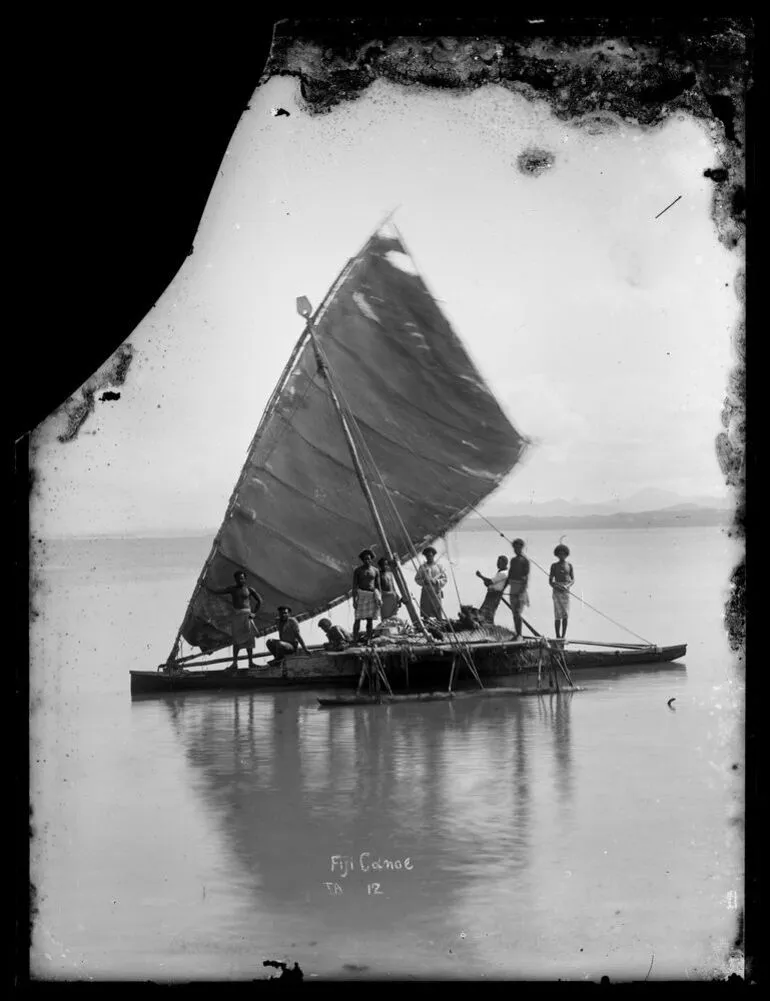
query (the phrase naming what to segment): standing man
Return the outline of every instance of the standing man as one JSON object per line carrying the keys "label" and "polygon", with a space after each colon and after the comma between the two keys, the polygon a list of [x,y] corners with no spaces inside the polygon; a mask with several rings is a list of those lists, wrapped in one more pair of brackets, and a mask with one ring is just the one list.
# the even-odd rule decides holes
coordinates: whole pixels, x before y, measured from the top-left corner
{"label": "standing man", "polygon": [[443,567],[435,561],[436,551],[434,547],[428,546],[421,552],[427,561],[420,566],[415,576],[415,582],[421,587],[420,608],[421,615],[425,618],[443,619],[442,607],[443,589],[447,583],[447,575]]}
{"label": "standing man", "polygon": [[570,589],[573,585],[575,578],[573,565],[566,561],[571,552],[565,544],[558,544],[554,551],[557,561],[551,565],[549,576],[549,583],[552,589],[555,631],[556,638],[562,638],[566,637],[570,603]]}
{"label": "standing man", "polygon": [[322,618],[318,623],[319,628],[324,632],[327,638],[327,643],[323,645],[328,649],[336,651],[341,651],[351,642],[351,638],[347,632],[340,626],[332,624],[331,620],[327,618]]}
{"label": "standing man", "polygon": [[380,572],[374,564],[374,553],[369,549],[365,549],[358,555],[362,563],[353,571],[352,590],[354,610],[353,643],[357,642],[359,638],[361,621],[366,621],[366,639],[367,643],[371,641],[373,633],[373,620],[378,617],[382,604]]}
{"label": "standing man", "polygon": [[300,645],[305,653],[309,655],[309,651],[302,638],[298,621],[291,616],[291,608],[287,606],[279,606],[277,619],[279,638],[267,640],[266,645],[274,659],[270,662],[269,666],[280,665],[287,655],[296,653]]}
{"label": "standing man", "polygon": [[262,605],[262,598],[254,589],[248,586],[246,573],[241,570],[234,573],[235,584],[223,589],[207,588],[211,593],[217,595],[230,595],[233,607],[232,620],[233,662],[227,673],[237,672],[238,654],[241,648],[246,648],[250,670],[254,668],[253,653],[255,643],[256,629],[254,625],[254,617]]}
{"label": "standing man", "polygon": [[522,554],[525,544],[522,539],[518,538],[513,541],[514,556],[510,563],[508,578],[510,589],[510,600],[514,622],[515,639],[520,640],[522,636],[522,617],[523,609],[529,605],[528,590],[528,584],[530,569],[530,561]]}
{"label": "standing man", "polygon": [[392,571],[390,561],[384,556],[378,562],[382,598],[381,615],[382,621],[396,615],[403,599],[398,595],[395,575]]}

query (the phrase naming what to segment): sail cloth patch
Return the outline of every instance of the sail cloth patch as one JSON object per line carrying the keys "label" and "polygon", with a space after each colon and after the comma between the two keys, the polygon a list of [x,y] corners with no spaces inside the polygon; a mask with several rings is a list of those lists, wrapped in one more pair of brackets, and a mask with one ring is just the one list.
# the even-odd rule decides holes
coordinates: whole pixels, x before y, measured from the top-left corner
{"label": "sail cloth patch", "polygon": [[381,325],[381,321],[362,293],[358,291],[354,291],[352,294],[352,298],[358,307],[365,316]]}
{"label": "sail cloth patch", "polygon": [[430,346],[422,332],[419,329],[416,324],[411,321],[407,321],[404,326],[409,335],[417,340],[417,347],[423,350],[430,351]]}
{"label": "sail cloth patch", "polygon": [[458,467],[451,467],[454,471],[458,471],[474,477],[495,481],[502,479],[502,476],[496,473],[485,470],[477,469],[473,469],[463,465]]}
{"label": "sail cloth patch", "polygon": [[410,257],[406,253],[390,250],[384,255],[386,260],[392,265],[405,273],[415,276],[419,276],[419,273]]}
{"label": "sail cloth patch", "polygon": [[257,519],[257,513],[251,508],[237,503],[234,508],[235,513],[242,519],[250,523],[255,523]]}
{"label": "sail cloth patch", "polygon": [[478,377],[466,374],[463,374],[459,377],[468,382],[469,382],[475,387],[479,389],[489,396],[489,391],[485,383]]}

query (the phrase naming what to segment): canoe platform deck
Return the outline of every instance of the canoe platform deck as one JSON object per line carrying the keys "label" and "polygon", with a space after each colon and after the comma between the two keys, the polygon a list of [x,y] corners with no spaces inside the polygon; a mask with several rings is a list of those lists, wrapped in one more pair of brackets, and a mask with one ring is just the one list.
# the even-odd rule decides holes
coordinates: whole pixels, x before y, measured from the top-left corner
{"label": "canoe platform deck", "polygon": [[[469,651],[481,678],[536,675],[541,641],[535,638],[515,641],[502,635],[474,639],[474,633],[465,633],[462,644],[436,641],[377,643],[371,647],[357,646],[338,651],[311,649],[308,655],[300,654],[288,657],[281,665],[268,664],[232,671],[212,667],[204,660],[182,664],[183,669],[173,672],[161,670],[130,671],[131,695],[138,696],[189,691],[261,690],[288,688],[348,687],[354,691],[364,665],[378,659],[382,664],[392,687],[411,695],[414,688],[436,690],[447,685],[453,660],[457,659],[458,680],[463,688],[474,681],[461,655],[462,648]],[[651,668],[685,657],[687,645],[577,649],[567,644],[562,650],[568,670],[594,669]],[[367,693],[361,692],[359,698],[368,698]]]}

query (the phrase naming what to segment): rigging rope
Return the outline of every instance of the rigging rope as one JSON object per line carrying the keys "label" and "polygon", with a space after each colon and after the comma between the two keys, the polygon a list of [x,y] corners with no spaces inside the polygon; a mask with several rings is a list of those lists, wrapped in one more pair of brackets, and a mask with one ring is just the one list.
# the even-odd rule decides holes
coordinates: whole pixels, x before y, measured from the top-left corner
{"label": "rigging rope", "polygon": [[448,532],[445,540],[446,550],[446,556],[450,569],[457,597],[459,609],[462,609],[462,600],[459,591],[454,568],[454,562],[451,558],[449,550],[449,534]]}
{"label": "rigging rope", "polygon": [[[335,379],[335,389],[343,407],[351,432],[357,439],[356,443],[361,451],[362,465],[366,462],[377,481],[386,502],[392,525],[396,526],[404,541],[415,571],[419,562],[419,558],[407,529],[384,481],[353,411],[346,399],[344,392]],[[328,368],[328,363],[324,356],[324,362]]]}
{"label": "rigging rope", "polygon": [[[583,604],[610,622],[639,639],[649,646],[654,646],[655,644],[641,636],[596,608],[580,596],[572,595]],[[507,542],[512,545],[512,541],[501,531],[475,507],[470,507],[473,511]],[[547,576],[550,576],[548,571],[541,567],[535,559],[528,555],[528,559],[540,570]]]}
{"label": "rigging rope", "polygon": [[[384,482],[355,416],[341,388],[336,384],[334,388],[341,402],[352,433],[357,434],[362,451],[375,475],[386,499],[402,531],[413,559],[419,563],[419,557],[401,517]],[[436,603],[452,634],[453,640],[472,675],[483,689],[483,684],[478,674],[469,645],[459,637],[450,618],[446,613],[436,587],[432,581],[427,581]],[[325,354],[321,355],[329,377],[331,374]]]}
{"label": "rigging rope", "polygon": [[[330,386],[339,401],[339,406],[348,428],[353,444],[362,446],[361,450],[363,454],[358,455],[362,470],[365,474],[364,465],[367,460],[396,516],[406,536],[407,543],[411,547],[411,541],[401,520],[384,483],[361,431],[353,411],[336,379],[333,375],[325,353],[320,345],[316,343],[316,349]],[[392,555],[394,551],[385,528],[384,520],[380,517],[388,557]],[[422,624],[420,624],[426,636],[430,637]],[[410,595],[410,600],[414,603],[414,598]],[[399,566],[398,573],[402,575]],[[358,437],[358,443],[354,440]]]}

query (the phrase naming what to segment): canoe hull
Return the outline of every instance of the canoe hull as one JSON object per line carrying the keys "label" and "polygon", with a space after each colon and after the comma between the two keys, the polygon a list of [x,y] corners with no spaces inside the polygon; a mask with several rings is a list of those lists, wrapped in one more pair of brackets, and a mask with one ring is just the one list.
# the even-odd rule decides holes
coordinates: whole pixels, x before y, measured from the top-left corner
{"label": "canoe hull", "polygon": [[[251,670],[243,669],[232,675],[222,670],[195,671],[191,669],[175,675],[157,671],[130,671],[131,694],[135,696],[149,695],[167,692],[284,689],[288,688],[351,687],[357,683],[361,668],[361,661],[354,653],[333,654],[320,651],[309,656],[302,655],[288,658],[284,668],[268,666]],[[614,649],[587,650],[565,649],[565,660],[570,670],[654,666],[675,661],[685,656],[687,647],[683,644],[644,650]],[[482,678],[533,672],[537,658],[537,644],[525,642],[514,646],[510,644],[480,644],[472,648],[475,663]],[[452,657],[452,652],[441,651],[409,664],[409,679],[412,686],[439,682],[443,688],[447,684]],[[402,668],[397,662],[387,673],[392,685],[399,688],[406,679]],[[464,683],[469,672],[461,666],[458,670],[458,680]]]}

